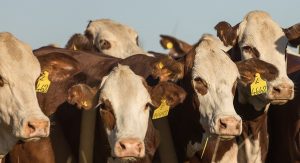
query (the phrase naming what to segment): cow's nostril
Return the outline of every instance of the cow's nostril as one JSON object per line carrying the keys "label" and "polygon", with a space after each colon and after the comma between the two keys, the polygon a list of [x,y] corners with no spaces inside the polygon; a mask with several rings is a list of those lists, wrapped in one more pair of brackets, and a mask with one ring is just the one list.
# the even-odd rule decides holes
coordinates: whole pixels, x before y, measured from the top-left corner
{"label": "cow's nostril", "polygon": [[221,120],[223,119],[220,119],[220,128],[226,129],[227,128],[227,124],[226,123]]}
{"label": "cow's nostril", "polygon": [[125,144],[124,144],[120,142],[120,148],[121,146],[122,150],[126,150],[126,148]]}
{"label": "cow's nostril", "polygon": [[278,87],[273,87],[273,91],[276,93],[281,93],[281,89]]}
{"label": "cow's nostril", "polygon": [[27,127],[28,125],[29,133],[33,133],[36,129],[35,125],[31,122],[28,122]]}

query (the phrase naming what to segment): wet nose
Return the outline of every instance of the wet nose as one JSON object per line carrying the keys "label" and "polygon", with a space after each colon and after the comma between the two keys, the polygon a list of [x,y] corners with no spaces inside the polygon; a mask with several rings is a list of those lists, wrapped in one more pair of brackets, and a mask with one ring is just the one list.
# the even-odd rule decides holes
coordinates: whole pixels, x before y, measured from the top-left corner
{"label": "wet nose", "polygon": [[236,117],[232,116],[223,116],[216,119],[216,127],[215,125],[216,134],[222,135],[233,136],[237,136],[241,134],[242,127],[242,123],[241,119],[237,119]]}
{"label": "wet nose", "polygon": [[294,89],[293,85],[287,83],[283,83],[275,86],[273,86],[271,93],[273,94],[273,98],[276,99],[291,99],[293,96]]}
{"label": "wet nose", "polygon": [[138,139],[123,139],[119,141],[118,141],[115,146],[115,153],[117,157],[140,157],[138,158],[144,157],[145,153],[145,148],[143,142]]}
{"label": "wet nose", "polygon": [[24,128],[26,137],[29,138],[34,138],[39,137],[39,138],[43,137],[47,137],[49,134],[49,127],[50,129],[49,123],[50,125],[49,120],[39,119],[33,119],[35,120],[30,120],[26,123],[25,124]]}

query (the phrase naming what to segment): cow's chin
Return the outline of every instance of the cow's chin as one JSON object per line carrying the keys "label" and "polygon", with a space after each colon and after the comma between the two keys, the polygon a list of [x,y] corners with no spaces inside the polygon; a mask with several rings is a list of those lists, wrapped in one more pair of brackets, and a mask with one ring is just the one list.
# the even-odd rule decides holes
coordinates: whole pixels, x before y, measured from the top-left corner
{"label": "cow's chin", "polygon": [[125,163],[135,162],[139,159],[135,157],[121,157],[123,158],[119,158],[120,162]]}
{"label": "cow's chin", "polygon": [[271,104],[274,105],[282,105],[288,102],[290,100],[288,99],[274,99],[276,100],[271,100]]}
{"label": "cow's chin", "polygon": [[21,139],[22,142],[27,142],[36,141],[40,140],[40,137],[33,137],[31,138]]}

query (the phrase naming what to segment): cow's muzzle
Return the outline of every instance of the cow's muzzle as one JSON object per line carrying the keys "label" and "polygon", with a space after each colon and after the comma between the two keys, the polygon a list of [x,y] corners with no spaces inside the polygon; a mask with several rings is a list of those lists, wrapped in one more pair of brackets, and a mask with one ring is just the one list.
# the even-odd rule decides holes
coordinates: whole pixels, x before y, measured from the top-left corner
{"label": "cow's muzzle", "polygon": [[276,85],[269,88],[270,90],[268,92],[267,97],[271,102],[271,104],[277,105],[281,105],[284,104],[290,100],[292,100],[294,97],[294,86],[288,83],[283,83]]}

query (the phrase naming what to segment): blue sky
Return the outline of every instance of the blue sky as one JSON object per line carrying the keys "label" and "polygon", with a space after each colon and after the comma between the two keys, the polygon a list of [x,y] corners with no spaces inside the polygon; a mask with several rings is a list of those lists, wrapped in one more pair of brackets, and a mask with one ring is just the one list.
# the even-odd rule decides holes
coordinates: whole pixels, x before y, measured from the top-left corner
{"label": "blue sky", "polygon": [[152,50],[162,52],[164,50],[160,47],[159,40],[159,34],[168,34],[173,35],[190,43],[194,43],[200,38],[203,33],[210,33],[215,34],[213,27],[220,21],[225,20],[234,25],[240,21],[247,12],[254,10],[262,10],[266,11],[283,27],[287,27],[300,22],[300,0],[283,1],[275,0],[270,1],[264,0],[212,0],[208,1],[194,0],[113,0],[106,1],[102,0],[86,0],[82,1],[76,0],[53,0],[49,1],[39,0],[29,0],[23,1],[7,0],[1,2],[0,17],[1,22],[0,31],[7,31],[12,33],[22,40],[31,45],[34,49],[48,44],[55,43],[61,46],[65,45],[69,37],[74,33],[82,33],[90,20],[102,18],[109,18],[128,25],[132,27],[138,32],[141,43],[145,50]]}

